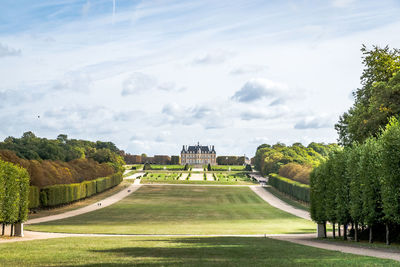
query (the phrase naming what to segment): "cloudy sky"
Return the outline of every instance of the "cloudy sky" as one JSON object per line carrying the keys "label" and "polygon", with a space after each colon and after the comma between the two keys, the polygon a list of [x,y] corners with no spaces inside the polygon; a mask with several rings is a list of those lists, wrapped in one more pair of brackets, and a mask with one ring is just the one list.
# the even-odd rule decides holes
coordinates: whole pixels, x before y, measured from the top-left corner
{"label": "cloudy sky", "polygon": [[130,153],[165,154],[178,154],[182,146],[199,142],[205,145],[214,144],[219,155],[253,155],[257,146],[262,143],[335,142],[338,137],[333,127],[340,114],[347,110],[352,103],[351,92],[359,86],[359,77],[362,70],[360,49],[362,44],[400,47],[400,2],[396,0],[369,1],[345,0],[320,1],[208,0],[175,1],[91,0],[1,0],[0,13],[0,140],[10,136],[18,137],[30,130],[40,137],[54,138],[62,132],[72,138],[112,141],[120,148]]}

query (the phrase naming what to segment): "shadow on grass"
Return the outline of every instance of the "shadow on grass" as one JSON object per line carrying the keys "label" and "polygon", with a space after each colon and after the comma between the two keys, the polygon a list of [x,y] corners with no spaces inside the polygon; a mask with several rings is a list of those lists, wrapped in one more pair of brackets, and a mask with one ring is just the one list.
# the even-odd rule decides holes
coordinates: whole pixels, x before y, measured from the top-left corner
{"label": "shadow on grass", "polygon": [[105,263],[83,266],[103,266],[107,265],[118,266],[163,265],[161,266],[174,265],[206,266],[268,266],[329,265],[342,265],[346,264],[367,265],[373,264],[378,265],[374,258],[346,254],[298,245],[287,242],[265,238],[210,237],[212,238],[196,238],[148,239],[141,241],[140,246],[134,246],[135,240],[132,240],[132,246],[97,250],[91,250],[90,252],[95,254],[94,257],[105,258],[113,257],[124,260],[118,264],[112,263]]}

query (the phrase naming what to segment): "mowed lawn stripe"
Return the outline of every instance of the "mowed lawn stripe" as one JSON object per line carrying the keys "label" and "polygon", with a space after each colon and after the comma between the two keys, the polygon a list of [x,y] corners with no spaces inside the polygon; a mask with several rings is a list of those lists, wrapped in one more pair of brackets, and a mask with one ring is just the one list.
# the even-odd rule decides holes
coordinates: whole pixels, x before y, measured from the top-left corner
{"label": "mowed lawn stripe", "polygon": [[86,233],[144,234],[255,234],[306,233],[315,232],[315,224],[311,222],[286,213],[267,204],[247,187],[220,187],[178,186],[144,186],[128,197],[109,207],[85,214],[61,220],[27,226],[27,229],[33,230],[55,232]]}
{"label": "mowed lawn stripe", "polygon": [[266,238],[238,237],[184,237],[180,238],[162,237],[70,237],[72,238],[54,239],[0,244],[0,249],[6,253],[0,253],[0,266],[146,266],[272,266],[400,266],[400,263],[395,261],[355,255],[319,249]]}

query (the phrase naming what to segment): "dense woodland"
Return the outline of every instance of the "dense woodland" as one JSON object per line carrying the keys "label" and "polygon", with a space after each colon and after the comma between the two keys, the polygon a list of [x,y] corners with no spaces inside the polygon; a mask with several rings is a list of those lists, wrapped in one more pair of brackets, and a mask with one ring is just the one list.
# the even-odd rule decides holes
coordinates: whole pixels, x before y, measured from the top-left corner
{"label": "dense woodland", "polygon": [[272,173],[280,174],[278,175],[288,178],[307,184],[309,183],[309,177],[310,173],[314,167],[319,165],[322,160],[327,156],[331,150],[337,147],[336,143],[327,145],[320,143],[316,143],[312,142],[306,147],[300,143],[296,143],[291,146],[286,146],[285,144],[279,143],[272,145],[266,144],[260,145],[257,149],[254,161],[255,168],[260,171],[264,176]]}
{"label": "dense woodland", "polygon": [[107,176],[121,170],[124,163],[123,159],[120,155],[120,151],[113,143],[100,141],[94,142],[84,140],[68,139],[66,135],[60,135],[55,139],[49,139],[36,137],[32,132],[25,132],[21,138],[8,137],[4,141],[0,143],[0,159],[17,164],[25,168],[28,172],[31,178],[30,184],[41,187],[56,184],[61,184],[78,183],[84,181]]}

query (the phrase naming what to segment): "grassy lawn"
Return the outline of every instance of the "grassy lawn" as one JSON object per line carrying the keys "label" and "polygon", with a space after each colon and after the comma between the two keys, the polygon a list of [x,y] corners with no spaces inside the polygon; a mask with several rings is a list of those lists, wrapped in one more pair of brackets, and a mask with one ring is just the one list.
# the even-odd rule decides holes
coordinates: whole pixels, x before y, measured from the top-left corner
{"label": "grassy lawn", "polygon": [[272,207],[256,195],[247,187],[213,187],[191,186],[154,186],[148,185],[142,187],[130,196],[111,206],[89,213],[61,220],[34,225],[26,225],[26,229],[53,232],[88,233],[114,233],[137,234],[254,234],[305,233],[314,232],[316,228],[314,223],[294,216]]}
{"label": "grassy lawn", "polygon": [[188,237],[183,238],[157,237],[74,237],[70,238],[42,240],[35,241],[0,244],[0,249],[7,253],[0,253],[0,266],[118,266],[130,266],[134,265],[155,266],[174,266],[178,265],[191,266],[319,266],[400,266],[400,263],[394,261],[354,255],[308,247],[267,238],[223,237],[202,237],[198,238]]}
{"label": "grassy lawn", "polygon": [[178,173],[173,172],[161,173],[153,173],[149,172],[146,176],[142,177],[141,182],[143,184],[158,184],[162,183],[171,184],[206,184],[229,185],[251,185],[255,183],[249,178],[248,178],[246,174],[240,173],[232,173],[228,174],[220,173],[215,173],[215,180],[209,181],[211,180],[181,180],[181,176],[186,177],[188,173],[176,172]]}

